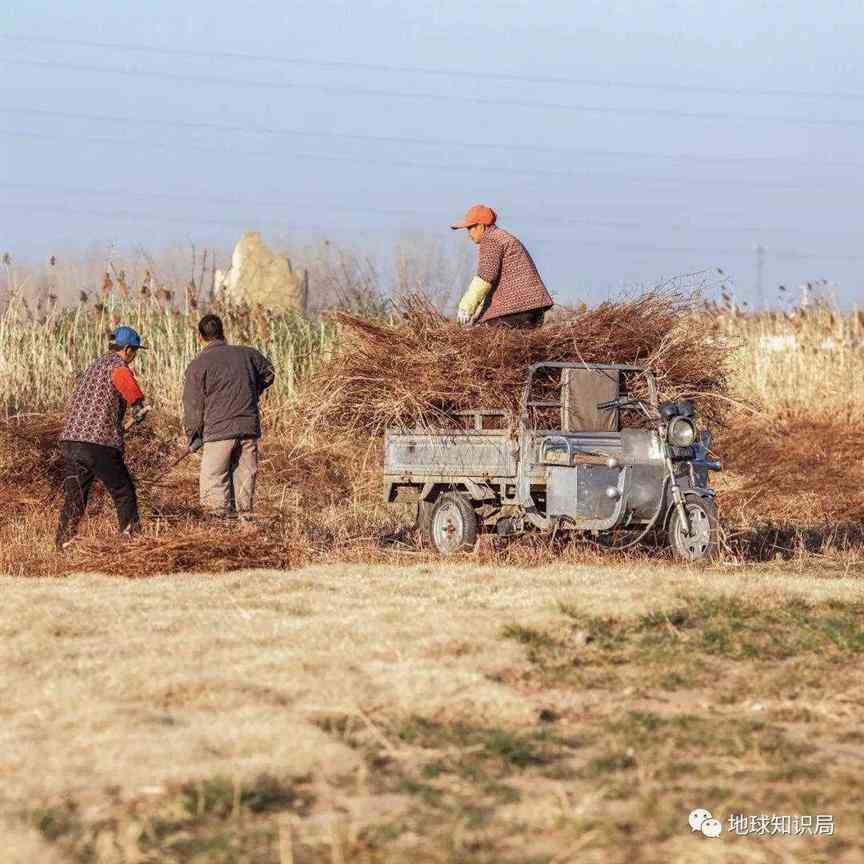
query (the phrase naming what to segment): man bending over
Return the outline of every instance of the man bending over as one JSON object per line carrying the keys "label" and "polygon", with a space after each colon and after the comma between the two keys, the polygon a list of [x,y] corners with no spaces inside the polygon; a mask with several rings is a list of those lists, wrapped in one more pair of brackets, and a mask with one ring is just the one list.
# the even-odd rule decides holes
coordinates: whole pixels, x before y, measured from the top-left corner
{"label": "man bending over", "polygon": [[135,486],[124,460],[124,419],[127,407],[131,408],[134,422],[140,422],[149,410],[144,401],[144,396],[130,368],[140,350],[145,348],[138,333],[130,327],[120,326],[109,336],[109,351],[90,364],[78,381],[67,409],[63,430],[60,438],[64,460],[64,501],[55,538],[56,549],[61,550],[70,545],[86,508],[93,480],[98,479],[107,489],[113,501],[121,534],[128,535],[138,528],[139,516]]}

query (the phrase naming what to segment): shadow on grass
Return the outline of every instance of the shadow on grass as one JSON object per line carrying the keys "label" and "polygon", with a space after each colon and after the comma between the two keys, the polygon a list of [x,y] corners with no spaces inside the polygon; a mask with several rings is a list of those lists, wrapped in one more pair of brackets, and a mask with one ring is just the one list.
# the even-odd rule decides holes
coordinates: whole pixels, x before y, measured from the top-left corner
{"label": "shadow on grass", "polygon": [[726,551],[734,558],[750,562],[764,562],[776,560],[789,560],[800,554],[822,555],[839,553],[864,555],[864,523],[848,522],[829,525],[804,527],[765,525],[747,529],[737,529],[733,526],[726,527]]}

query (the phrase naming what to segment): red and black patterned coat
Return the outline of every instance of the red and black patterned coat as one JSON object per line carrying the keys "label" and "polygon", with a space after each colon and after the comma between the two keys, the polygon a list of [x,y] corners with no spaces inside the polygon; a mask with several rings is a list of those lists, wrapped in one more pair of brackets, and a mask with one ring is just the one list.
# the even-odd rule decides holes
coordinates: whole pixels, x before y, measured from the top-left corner
{"label": "red and black patterned coat", "polygon": [[479,321],[481,323],[501,316],[537,310],[546,310],[554,304],[529,253],[518,239],[503,229],[496,226],[487,228],[479,245],[477,276],[492,285],[492,291]]}
{"label": "red and black patterned coat", "polygon": [[67,409],[64,427],[60,440],[65,441],[89,443],[123,449],[123,422],[127,405],[134,405],[143,395],[132,372],[118,353],[111,352],[95,360],[85,371],[77,383]]}

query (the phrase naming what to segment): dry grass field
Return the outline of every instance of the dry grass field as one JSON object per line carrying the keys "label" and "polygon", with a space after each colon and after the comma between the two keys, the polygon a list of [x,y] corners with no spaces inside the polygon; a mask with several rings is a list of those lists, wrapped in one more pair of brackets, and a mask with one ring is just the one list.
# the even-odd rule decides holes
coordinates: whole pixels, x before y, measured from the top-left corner
{"label": "dry grass field", "polygon": [[[864,755],[859,719],[864,700],[854,683],[864,651],[864,598],[860,580],[829,572],[789,575],[781,568],[685,570],[650,564],[605,568],[561,564],[540,569],[494,568],[464,564],[318,566],[290,572],[256,571],[124,581],[88,574],[62,580],[4,579],[2,745],[0,749],[6,862],[540,862],[856,862],[864,853],[860,768]],[[834,836],[737,836],[727,829],[731,814],[833,815]],[[725,824],[717,840],[689,831],[687,813],[704,806]]]}

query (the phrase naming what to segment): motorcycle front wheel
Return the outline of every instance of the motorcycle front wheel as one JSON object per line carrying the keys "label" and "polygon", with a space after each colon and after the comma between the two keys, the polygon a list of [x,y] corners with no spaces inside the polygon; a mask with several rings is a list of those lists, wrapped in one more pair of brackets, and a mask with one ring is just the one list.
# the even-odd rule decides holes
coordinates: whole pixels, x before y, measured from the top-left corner
{"label": "motorcycle front wheel", "polygon": [[674,557],[679,560],[690,562],[707,562],[715,559],[719,552],[719,524],[717,516],[716,506],[712,500],[687,495],[685,507],[690,525],[689,533],[683,524],[677,509],[673,507],[668,527],[668,541]]}

